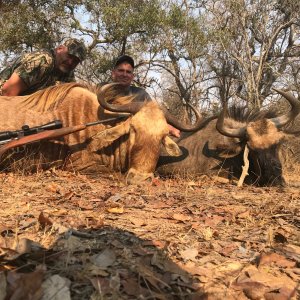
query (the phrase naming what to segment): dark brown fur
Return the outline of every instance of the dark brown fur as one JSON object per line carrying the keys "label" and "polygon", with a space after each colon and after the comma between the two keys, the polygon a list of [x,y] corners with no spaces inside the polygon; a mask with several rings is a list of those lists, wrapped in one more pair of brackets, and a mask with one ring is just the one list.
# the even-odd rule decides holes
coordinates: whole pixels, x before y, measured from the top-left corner
{"label": "dark brown fur", "polygon": [[241,174],[243,162],[243,152],[246,142],[250,149],[249,159],[250,163],[249,176],[246,177],[246,182],[262,185],[284,184],[282,173],[281,163],[279,157],[279,152],[280,142],[284,136],[283,132],[279,132],[266,118],[265,120],[259,119],[263,116],[258,114],[252,115],[244,115],[239,112],[238,118],[240,122],[230,119],[225,119],[226,126],[233,128],[243,126],[246,124],[244,120],[255,120],[248,123],[247,132],[247,138],[242,140],[221,135],[216,129],[216,120],[211,121],[206,127],[193,134],[183,135],[177,142],[183,152],[182,156],[175,158],[169,158],[164,155],[160,157],[158,164],[158,172],[163,175],[176,175],[174,174],[187,175],[204,174],[211,175],[224,176],[230,178],[238,178]]}

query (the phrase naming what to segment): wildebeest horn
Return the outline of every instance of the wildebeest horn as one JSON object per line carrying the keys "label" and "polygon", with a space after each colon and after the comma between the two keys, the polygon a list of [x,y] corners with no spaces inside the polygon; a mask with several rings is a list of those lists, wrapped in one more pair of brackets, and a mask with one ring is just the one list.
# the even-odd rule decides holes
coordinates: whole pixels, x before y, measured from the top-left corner
{"label": "wildebeest horn", "polygon": [[[139,111],[144,104],[144,102],[132,102],[127,104],[121,105],[114,105],[104,100],[106,91],[110,89],[112,86],[116,86],[119,84],[113,83],[114,84],[109,84],[102,87],[98,96],[98,100],[101,106],[106,109],[113,112],[125,112],[134,114]],[[189,132],[196,131],[206,124],[211,118],[207,119],[203,119],[200,113],[190,104],[188,104],[193,110],[196,116],[196,123],[193,125],[186,125],[179,122],[173,115],[166,111],[164,112],[167,122],[176,128],[182,131]],[[133,100],[139,97],[139,94],[135,97],[132,96],[132,100]]]}
{"label": "wildebeest horn", "polygon": [[[120,85],[116,83],[111,83],[113,84],[108,84],[104,86],[100,89],[100,91],[97,96],[99,102],[102,107],[112,112],[122,112],[131,113],[133,114],[138,112],[144,104],[143,102],[131,102],[126,104],[120,105],[116,105],[109,103],[105,100],[105,95],[108,90],[114,86],[118,87]],[[129,97],[133,100],[139,96],[137,95],[136,97],[132,96]],[[125,98],[129,98],[128,96]]]}
{"label": "wildebeest horn", "polygon": [[295,118],[300,112],[300,101],[295,98],[291,93],[287,92],[274,88],[272,89],[274,90],[280,94],[288,100],[291,106],[291,110],[287,113],[281,116],[269,119],[277,126],[275,127],[279,128],[287,124]]}
{"label": "wildebeest horn", "polygon": [[242,138],[245,136],[246,132],[246,126],[241,127],[237,128],[232,128],[226,127],[224,123],[225,117],[226,114],[227,116],[227,107],[225,104],[222,111],[220,114],[216,124],[216,128],[221,134],[229,137]]}
{"label": "wildebeest horn", "polygon": [[164,112],[167,122],[176,128],[182,131],[187,132],[192,132],[196,131],[200,129],[208,123],[211,119],[215,118],[216,117],[211,117],[207,119],[202,118],[201,114],[200,113],[194,106],[189,103],[187,103],[191,108],[194,112],[196,117],[196,121],[194,125],[188,125],[180,123],[176,117],[171,114],[167,111]]}

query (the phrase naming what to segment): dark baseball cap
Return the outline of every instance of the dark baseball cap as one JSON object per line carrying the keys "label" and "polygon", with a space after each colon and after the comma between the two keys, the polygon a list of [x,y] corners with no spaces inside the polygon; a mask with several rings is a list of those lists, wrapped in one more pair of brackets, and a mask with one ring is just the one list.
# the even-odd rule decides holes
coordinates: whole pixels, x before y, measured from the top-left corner
{"label": "dark baseball cap", "polygon": [[132,57],[127,55],[123,55],[118,58],[117,59],[115,63],[115,67],[116,67],[121,64],[125,62],[131,65],[133,69],[134,67],[134,61]]}
{"label": "dark baseball cap", "polygon": [[68,39],[64,44],[68,49],[69,54],[76,56],[80,61],[83,61],[86,57],[86,48],[83,42],[74,38],[70,38],[72,39]]}

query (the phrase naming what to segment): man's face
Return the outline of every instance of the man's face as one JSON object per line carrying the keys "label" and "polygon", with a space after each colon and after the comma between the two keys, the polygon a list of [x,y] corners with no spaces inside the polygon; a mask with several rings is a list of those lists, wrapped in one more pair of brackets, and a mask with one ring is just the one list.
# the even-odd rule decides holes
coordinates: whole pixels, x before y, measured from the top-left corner
{"label": "man's face", "polygon": [[114,82],[119,83],[125,87],[126,87],[130,86],[134,77],[133,70],[132,66],[129,63],[125,62],[124,62],[115,67],[112,72],[112,79]]}
{"label": "man's face", "polygon": [[60,70],[63,73],[68,73],[75,69],[78,64],[79,64],[80,60],[75,56],[68,53],[68,49],[67,47],[62,45],[63,46],[59,46],[56,50],[56,68]]}

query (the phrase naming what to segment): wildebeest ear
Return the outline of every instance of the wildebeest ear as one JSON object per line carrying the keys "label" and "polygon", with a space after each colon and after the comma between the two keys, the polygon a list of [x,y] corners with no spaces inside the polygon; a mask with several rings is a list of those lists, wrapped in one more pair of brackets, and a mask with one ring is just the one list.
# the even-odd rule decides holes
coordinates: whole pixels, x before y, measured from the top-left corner
{"label": "wildebeest ear", "polygon": [[130,122],[123,122],[122,124],[106,129],[100,132],[93,136],[93,139],[99,140],[102,142],[110,143],[114,141],[120,137],[128,133],[129,133],[130,126]]}
{"label": "wildebeest ear", "polygon": [[162,141],[163,144],[167,152],[170,156],[178,156],[182,155],[182,153],[179,147],[169,136],[165,136]]}

